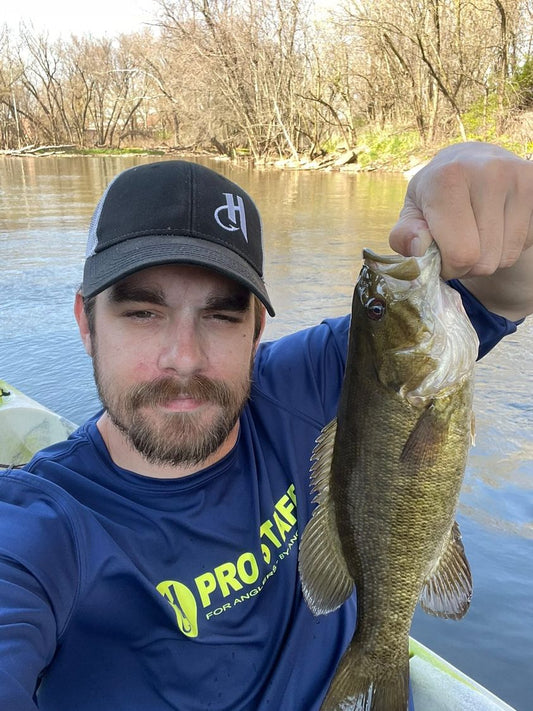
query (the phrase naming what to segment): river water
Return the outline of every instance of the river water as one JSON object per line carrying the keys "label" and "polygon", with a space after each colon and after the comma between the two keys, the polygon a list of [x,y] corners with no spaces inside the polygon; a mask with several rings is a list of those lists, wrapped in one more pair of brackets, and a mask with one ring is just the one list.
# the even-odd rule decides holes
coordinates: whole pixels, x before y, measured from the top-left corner
{"label": "river water", "polygon": [[[436,620],[417,611],[412,634],[521,711],[533,710],[533,347],[533,318],[478,364],[476,383],[476,445],[472,449],[460,503],[459,520],[474,579],[474,594],[470,611],[461,622]],[[72,314],[73,295],[81,280],[86,232],[92,211],[107,182],[120,170],[154,158],[134,157],[55,157],[25,158],[0,158],[0,377],[76,423],[84,420],[98,408],[90,363],[80,344]],[[273,338],[329,316],[348,312],[363,245],[381,251],[386,249],[386,236],[400,208],[406,186],[403,176],[259,170],[202,160],[240,184],[253,195],[262,214],[265,231],[267,285],[278,316],[268,322],[266,338]]]}

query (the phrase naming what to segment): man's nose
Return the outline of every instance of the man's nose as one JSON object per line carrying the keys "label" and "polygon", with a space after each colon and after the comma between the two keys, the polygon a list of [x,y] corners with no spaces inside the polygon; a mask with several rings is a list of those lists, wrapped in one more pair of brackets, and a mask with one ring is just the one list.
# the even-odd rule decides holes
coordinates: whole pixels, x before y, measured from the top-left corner
{"label": "man's nose", "polygon": [[163,371],[172,371],[182,376],[187,376],[202,371],[205,366],[207,360],[204,348],[194,323],[186,319],[181,319],[177,324],[169,324],[160,346],[158,366]]}

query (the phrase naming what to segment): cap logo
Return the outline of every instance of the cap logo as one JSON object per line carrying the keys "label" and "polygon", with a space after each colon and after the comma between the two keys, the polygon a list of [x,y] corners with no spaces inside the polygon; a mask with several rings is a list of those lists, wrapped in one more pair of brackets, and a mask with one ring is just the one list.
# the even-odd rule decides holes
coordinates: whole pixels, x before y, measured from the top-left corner
{"label": "cap logo", "polygon": [[214,215],[215,219],[219,226],[228,231],[232,231],[241,230],[245,240],[248,242],[246,220],[244,202],[241,196],[236,195],[229,193],[223,193],[226,199],[226,203],[220,206],[215,210]]}

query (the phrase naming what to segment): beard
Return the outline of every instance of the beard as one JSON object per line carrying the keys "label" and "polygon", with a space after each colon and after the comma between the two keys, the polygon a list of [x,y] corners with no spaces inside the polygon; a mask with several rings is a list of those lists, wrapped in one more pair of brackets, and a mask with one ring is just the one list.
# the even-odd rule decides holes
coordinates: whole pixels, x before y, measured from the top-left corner
{"label": "beard", "polygon": [[[110,419],[135,449],[150,463],[160,465],[197,465],[204,461],[224,443],[237,422],[250,394],[252,362],[248,373],[235,385],[231,386],[224,382],[213,380],[201,375],[196,375],[186,379],[167,377],[135,385],[118,394],[103,375],[96,352],[93,357],[94,377],[100,399]],[[202,412],[155,412],[149,409],[164,405],[181,396],[185,396],[216,406],[208,421]]]}

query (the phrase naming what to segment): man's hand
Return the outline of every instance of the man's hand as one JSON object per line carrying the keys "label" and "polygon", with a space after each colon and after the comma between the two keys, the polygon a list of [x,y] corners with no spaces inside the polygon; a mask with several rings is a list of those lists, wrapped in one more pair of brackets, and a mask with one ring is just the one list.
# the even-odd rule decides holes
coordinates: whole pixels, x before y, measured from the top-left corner
{"label": "man's hand", "polygon": [[471,292],[491,310],[515,321],[533,311],[533,164],[497,146],[481,143],[462,143],[444,149],[410,181],[400,218],[390,233],[390,246],[403,255],[422,256],[433,239],[438,244],[442,258],[442,275],[444,279],[459,278]]}

